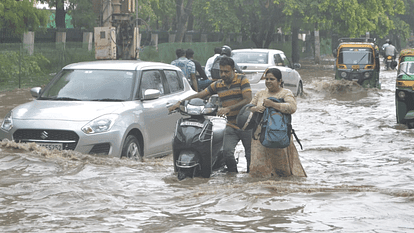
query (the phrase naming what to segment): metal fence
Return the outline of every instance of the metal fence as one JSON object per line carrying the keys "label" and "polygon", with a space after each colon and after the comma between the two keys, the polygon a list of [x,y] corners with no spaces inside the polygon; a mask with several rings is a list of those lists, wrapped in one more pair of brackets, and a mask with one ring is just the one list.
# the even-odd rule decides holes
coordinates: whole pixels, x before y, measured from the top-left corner
{"label": "metal fence", "polygon": [[22,43],[0,43],[0,91],[27,87],[40,86],[46,84],[53,76],[57,72],[64,66],[74,62],[95,60],[93,49],[89,51],[82,42],[68,42],[64,44],[52,43],[35,43],[32,45],[26,45]]}
{"label": "metal fence", "polygon": [[[53,76],[57,72],[63,67],[68,64],[83,61],[90,61],[95,60],[95,52],[93,46],[88,48],[88,44],[84,44],[82,41],[74,42],[69,41],[65,43],[47,42],[40,42],[35,38],[34,44],[30,45],[23,44],[22,42],[6,43],[0,43],[0,91],[18,88],[22,88],[45,85]],[[187,49],[190,48],[194,51],[194,58],[204,65],[208,58],[214,54],[214,48],[227,44],[233,49],[246,48],[255,48],[255,44],[247,40],[242,42],[233,40],[229,41],[205,42],[160,43],[156,45],[145,45],[141,46],[140,55],[139,59],[146,61],[155,61],[169,63],[176,59],[175,50],[179,48]],[[315,42],[308,38],[305,40],[300,40],[299,46],[301,51],[300,58],[308,58],[313,56],[314,51],[313,46]],[[270,44],[270,49],[278,49],[284,51],[287,57],[291,58],[291,41],[287,40],[277,40]],[[331,54],[331,38],[321,38],[321,54]],[[80,32],[78,32],[78,40],[80,40]],[[36,32],[36,37],[40,35]],[[52,37],[51,33],[48,37]]]}

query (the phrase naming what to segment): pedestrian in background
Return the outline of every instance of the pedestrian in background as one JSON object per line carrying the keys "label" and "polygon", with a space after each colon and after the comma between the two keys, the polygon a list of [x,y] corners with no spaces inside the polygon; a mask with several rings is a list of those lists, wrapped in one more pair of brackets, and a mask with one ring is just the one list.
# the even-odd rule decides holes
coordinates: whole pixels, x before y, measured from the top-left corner
{"label": "pedestrian in background", "polygon": [[196,77],[196,71],[194,62],[186,58],[185,55],[186,54],[184,50],[180,48],[176,50],[176,53],[177,59],[171,62],[171,65],[174,65],[178,67],[183,71],[184,75],[187,79],[192,87],[195,91],[198,91],[198,85]]}
{"label": "pedestrian in background", "polygon": [[211,84],[212,82],[206,75],[206,74],[200,63],[201,62],[199,62],[193,58],[194,52],[192,49],[187,49],[186,52],[186,58],[192,61],[195,65],[196,70],[198,73],[200,78],[197,78],[198,87],[198,91],[201,91]]}
{"label": "pedestrian in background", "polygon": [[210,71],[214,62],[215,58],[219,56],[221,52],[221,47],[216,47],[214,50],[215,54],[207,60],[205,67],[205,72],[208,78],[211,79],[211,73]]}

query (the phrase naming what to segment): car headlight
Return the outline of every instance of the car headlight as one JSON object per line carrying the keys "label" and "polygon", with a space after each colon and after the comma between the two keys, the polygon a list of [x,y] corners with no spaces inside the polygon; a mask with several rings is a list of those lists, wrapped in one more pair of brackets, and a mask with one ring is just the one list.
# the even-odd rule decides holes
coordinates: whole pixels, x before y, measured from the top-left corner
{"label": "car headlight", "polygon": [[100,133],[104,132],[109,131],[114,124],[117,118],[118,118],[118,114],[108,114],[99,117],[91,121],[81,128],[82,131],[86,134],[91,134]]}
{"label": "car headlight", "polygon": [[9,132],[13,127],[12,111],[10,111],[5,117],[2,123],[1,128],[3,130],[7,132]]}
{"label": "car headlight", "polygon": [[400,99],[404,99],[405,97],[405,92],[404,91],[400,91],[398,92],[398,96]]}
{"label": "car headlight", "polygon": [[370,77],[370,73],[369,72],[365,72],[364,75],[365,78],[369,78]]}
{"label": "car headlight", "polygon": [[341,72],[341,77],[344,78],[348,75],[347,74],[346,72]]}

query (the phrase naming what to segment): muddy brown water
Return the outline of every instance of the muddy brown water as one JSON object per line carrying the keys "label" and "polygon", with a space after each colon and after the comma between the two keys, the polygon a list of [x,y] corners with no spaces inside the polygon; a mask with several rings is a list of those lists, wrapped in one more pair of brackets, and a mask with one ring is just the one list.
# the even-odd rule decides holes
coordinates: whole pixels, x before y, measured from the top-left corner
{"label": "muddy brown water", "polygon": [[[414,232],[414,152],[414,131],[396,123],[394,99],[395,71],[381,71],[382,89],[364,89],[351,82],[337,81],[333,79],[333,68],[330,64],[316,65],[305,62],[300,70],[304,83],[305,96],[298,98],[298,110],[293,116],[293,126],[304,147],[299,153],[308,178],[297,178],[253,179],[245,172],[246,166],[242,145],[237,146],[235,156],[240,156],[239,173],[235,175],[216,173],[209,179],[196,178],[178,181],[174,173],[171,156],[143,161],[132,161],[125,159],[99,157],[70,152],[53,152],[34,146],[3,142],[0,147],[0,232],[7,232]],[[13,107],[31,100],[29,89],[0,92],[0,117],[4,116]]]}

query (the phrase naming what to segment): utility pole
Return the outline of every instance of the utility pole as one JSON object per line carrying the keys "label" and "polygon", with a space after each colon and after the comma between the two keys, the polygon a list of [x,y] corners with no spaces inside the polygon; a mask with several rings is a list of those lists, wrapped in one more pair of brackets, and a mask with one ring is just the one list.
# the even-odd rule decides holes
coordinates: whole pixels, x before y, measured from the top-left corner
{"label": "utility pole", "polygon": [[[140,45],[138,17],[138,0],[102,0],[102,21],[101,23],[102,27],[94,27],[95,35],[95,59],[116,59],[133,60],[138,59]],[[132,14],[136,9],[136,19],[134,23]]]}
{"label": "utility pole", "polygon": [[135,56],[136,59],[139,59],[140,44],[141,38],[140,39],[139,25],[139,21],[138,17],[139,15],[139,4],[138,6],[139,0],[136,0],[135,9],[136,16],[135,21],[134,40],[136,41]]}

